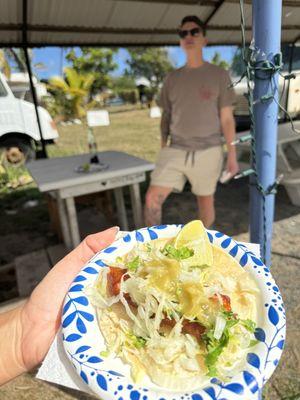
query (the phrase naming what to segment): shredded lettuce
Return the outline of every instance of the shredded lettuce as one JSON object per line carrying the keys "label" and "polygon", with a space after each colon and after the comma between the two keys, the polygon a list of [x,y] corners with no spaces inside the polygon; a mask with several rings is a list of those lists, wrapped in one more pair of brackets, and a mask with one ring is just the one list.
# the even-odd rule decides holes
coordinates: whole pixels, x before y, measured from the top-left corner
{"label": "shredded lettuce", "polygon": [[216,319],[216,321],[214,331],[214,338],[218,340],[220,339],[226,326],[226,320],[220,315],[218,315]]}
{"label": "shredded lettuce", "polygon": [[[240,289],[234,276],[224,276],[222,272],[207,265],[185,265],[197,250],[191,249],[192,241],[179,248],[174,247],[169,239],[145,243],[138,243],[128,254],[117,258],[111,265],[128,270],[121,278],[119,295],[110,297],[107,288],[107,271],[103,269],[96,285],[91,292],[92,303],[104,313],[112,311],[109,307],[118,301],[122,304],[126,318],[112,321],[118,330],[115,338],[100,355],[106,357],[114,352],[132,364],[132,375],[139,374],[145,364],[168,370],[174,379],[179,375],[187,377],[205,375],[222,379],[230,376],[233,370],[238,370],[238,363],[242,360],[247,349],[258,342],[254,340],[255,322],[246,317],[254,317],[252,312],[236,311],[246,319],[241,319],[235,312],[223,310],[223,302],[220,292],[230,296]],[[197,322],[204,327],[205,332],[199,340],[199,332],[194,324],[188,334],[184,329],[187,321]],[[219,302],[212,302],[210,298],[217,294]],[[254,303],[250,298],[249,303]]]}

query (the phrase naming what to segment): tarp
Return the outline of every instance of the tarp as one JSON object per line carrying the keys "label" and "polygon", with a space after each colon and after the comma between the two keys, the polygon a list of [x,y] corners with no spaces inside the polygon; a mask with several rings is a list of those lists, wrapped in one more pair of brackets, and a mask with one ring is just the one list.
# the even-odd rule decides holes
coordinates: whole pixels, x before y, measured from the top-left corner
{"label": "tarp", "polygon": [[[207,24],[207,34],[210,44],[239,44],[241,40],[239,0],[0,0],[0,46],[21,46],[26,42],[30,47],[41,46],[65,46],[84,45],[91,46],[170,45],[178,44],[177,28],[182,16],[196,14]],[[294,42],[300,34],[300,0],[283,0],[282,35],[282,42]],[[245,0],[245,17],[247,25],[247,41],[251,38],[252,9],[251,0]]]}

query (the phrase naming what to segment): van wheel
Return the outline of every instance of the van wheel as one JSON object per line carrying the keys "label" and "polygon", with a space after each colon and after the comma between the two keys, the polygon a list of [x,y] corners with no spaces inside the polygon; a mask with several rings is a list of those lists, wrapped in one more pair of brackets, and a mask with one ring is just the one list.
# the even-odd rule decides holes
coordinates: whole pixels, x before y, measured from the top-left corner
{"label": "van wheel", "polygon": [[21,140],[17,142],[8,142],[1,144],[1,162],[4,164],[17,167],[22,165],[26,163],[26,162],[35,158],[35,153],[29,143],[22,142]]}

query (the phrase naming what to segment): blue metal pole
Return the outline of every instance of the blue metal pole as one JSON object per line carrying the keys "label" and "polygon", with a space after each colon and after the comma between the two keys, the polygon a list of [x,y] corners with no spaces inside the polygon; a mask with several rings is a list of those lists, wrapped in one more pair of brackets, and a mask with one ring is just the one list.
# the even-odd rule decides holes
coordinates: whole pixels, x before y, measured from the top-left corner
{"label": "blue metal pole", "polygon": [[[267,190],[274,182],[276,178],[276,153],[278,120],[277,122],[278,108],[275,99],[278,101],[278,73],[271,76],[269,80],[270,73],[264,73],[260,71],[255,77],[254,100],[258,100],[262,96],[274,93],[275,98],[264,102],[256,102],[254,109],[254,115],[256,135],[256,154],[258,178],[264,189]],[[280,52],[282,0],[253,0],[252,15],[254,44],[257,51],[256,61],[266,59],[274,63],[274,56]],[[274,216],[274,210],[275,194],[266,195],[265,206],[265,219],[263,213],[263,199],[261,194],[255,186],[251,185],[250,190],[250,236],[251,242],[260,243],[262,254],[268,267],[270,266],[271,258],[271,249],[272,227]],[[267,239],[264,255],[264,225]]]}

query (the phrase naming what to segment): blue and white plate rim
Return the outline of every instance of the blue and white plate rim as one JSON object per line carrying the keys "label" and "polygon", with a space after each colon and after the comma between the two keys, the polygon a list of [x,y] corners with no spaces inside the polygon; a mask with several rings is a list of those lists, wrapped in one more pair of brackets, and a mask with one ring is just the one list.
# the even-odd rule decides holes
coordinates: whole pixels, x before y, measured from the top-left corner
{"label": "blue and white plate rim", "polygon": [[118,255],[127,253],[136,242],[144,242],[160,238],[175,236],[183,225],[163,225],[144,228],[129,232],[95,255],[80,272],[74,280],[65,299],[62,316],[62,324],[63,342],[66,353],[76,371],[95,393],[99,394],[103,400],[121,400],[125,399],[136,400],[191,400],[234,399],[257,398],[263,385],[273,373],[278,363],[283,349],[285,338],[285,312],[280,291],[273,279],[269,270],[256,255],[243,244],[218,231],[207,230],[210,242],[222,248],[236,259],[242,267],[247,269],[255,279],[262,291],[263,303],[263,318],[264,324],[257,328],[255,334],[258,344],[248,352],[245,370],[225,384],[213,378],[209,387],[190,392],[181,393],[169,392],[162,389],[155,391],[135,384],[110,367],[105,367],[106,359],[99,356],[89,344],[88,334],[93,329],[98,329],[95,311],[84,292],[85,288],[94,283],[101,268]]}

